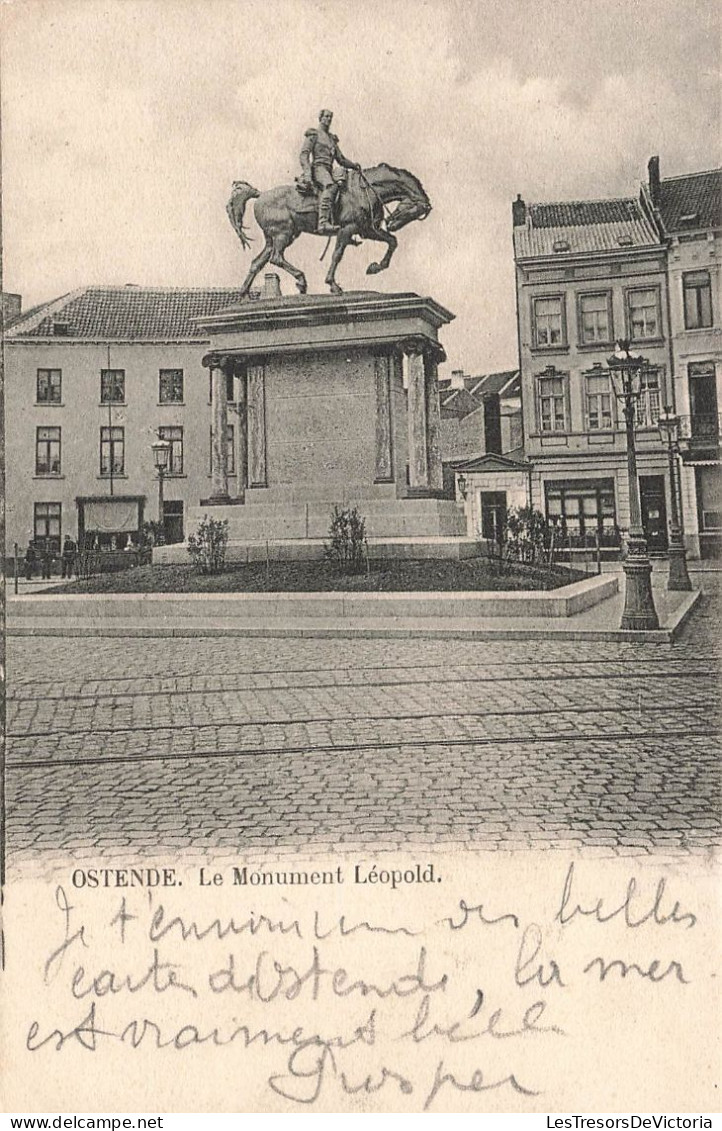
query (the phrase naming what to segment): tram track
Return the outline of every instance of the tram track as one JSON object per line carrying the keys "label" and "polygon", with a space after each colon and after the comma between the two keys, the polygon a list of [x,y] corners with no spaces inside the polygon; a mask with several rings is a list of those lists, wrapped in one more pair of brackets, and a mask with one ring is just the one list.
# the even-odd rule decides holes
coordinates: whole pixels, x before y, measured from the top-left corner
{"label": "tram track", "polygon": [[[174,688],[166,687],[149,690],[124,690],[70,693],[59,690],[54,694],[43,696],[11,694],[6,698],[13,703],[74,702],[136,699],[178,695],[195,696],[240,692],[259,693],[274,691],[284,692],[358,688],[453,685],[537,683],[542,676],[536,673],[518,677],[506,675],[476,675],[463,676],[443,674],[428,678],[419,678],[417,673],[410,672],[407,678],[392,678],[375,681],[359,679],[347,682],[336,680],[289,683],[282,671],[272,673],[252,673],[248,682],[229,685],[226,681],[197,688]],[[654,679],[686,679],[715,678],[715,673],[708,668],[680,669],[654,672]],[[545,683],[588,681],[601,679],[598,673],[565,673],[560,675],[550,674],[547,669],[543,676]],[[606,681],[627,683],[631,680],[648,681],[650,677],[645,665],[637,672],[601,676]],[[277,674],[280,678],[276,684],[259,684],[252,679],[257,674]]]}
{"label": "tram track", "polygon": [[706,729],[686,729],[675,731],[665,728],[661,730],[643,730],[610,732],[599,734],[561,732],[523,737],[518,735],[461,737],[440,739],[432,738],[416,739],[408,738],[385,741],[342,743],[308,743],[278,747],[251,747],[243,749],[219,750],[215,748],[177,752],[149,752],[145,754],[106,755],[82,758],[8,759],[8,769],[53,768],[79,766],[171,762],[187,760],[273,757],[297,755],[338,754],[404,749],[428,749],[439,750],[466,747],[553,745],[557,743],[616,743],[623,741],[637,743],[648,741],[700,738],[718,738],[718,731]]}

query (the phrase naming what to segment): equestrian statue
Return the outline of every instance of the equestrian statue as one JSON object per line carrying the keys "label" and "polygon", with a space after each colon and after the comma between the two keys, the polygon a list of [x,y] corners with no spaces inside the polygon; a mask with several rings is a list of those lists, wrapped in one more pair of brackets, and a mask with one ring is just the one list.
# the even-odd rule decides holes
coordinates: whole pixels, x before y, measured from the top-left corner
{"label": "equestrian statue", "polygon": [[[332,111],[322,110],[319,116],[319,127],[306,131],[300,157],[302,173],[294,185],[284,185],[261,193],[247,182],[235,180],[227,211],[230,221],[245,249],[251,245],[243,221],[248,200],[256,198],[253,213],[265,237],[265,245],[252,262],[241,289],[242,297],[247,295],[256,276],[269,262],[293,275],[300,293],[306,293],[307,283],[304,273],[285,258],[285,251],[303,232],[337,238],[325,281],[334,295],[343,293],[334,276],[347,246],[358,244],[357,237],[383,243],[387,246],[383,258],[367,267],[367,274],[376,274],[388,267],[398,242],[394,233],[412,221],[424,219],[431,210],[431,204],[420,181],[410,173],[383,163],[366,169],[346,159],[340,149],[336,135],[330,133]],[[386,209],[389,203],[397,204],[393,210]]]}

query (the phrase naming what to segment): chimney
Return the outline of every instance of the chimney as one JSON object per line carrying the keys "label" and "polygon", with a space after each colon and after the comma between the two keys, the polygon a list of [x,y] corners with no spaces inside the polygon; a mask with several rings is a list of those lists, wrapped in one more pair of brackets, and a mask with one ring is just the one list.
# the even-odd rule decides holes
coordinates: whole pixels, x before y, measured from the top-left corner
{"label": "chimney", "polygon": [[660,163],[659,156],[652,156],[648,163],[648,184],[650,197],[654,206],[658,207],[660,203]]}
{"label": "chimney", "polygon": [[18,294],[8,293],[2,292],[2,316],[3,324],[7,325],[12,321],[19,317],[22,311],[22,297]]}
{"label": "chimney", "polygon": [[453,369],[451,372],[451,386],[457,388],[463,388],[464,382],[464,370],[463,369]]}
{"label": "chimney", "polygon": [[263,298],[268,299],[281,297],[280,277],[275,273],[267,273],[264,275]]}
{"label": "chimney", "polygon": [[526,204],[519,193],[516,200],[512,202],[513,227],[526,225]]}

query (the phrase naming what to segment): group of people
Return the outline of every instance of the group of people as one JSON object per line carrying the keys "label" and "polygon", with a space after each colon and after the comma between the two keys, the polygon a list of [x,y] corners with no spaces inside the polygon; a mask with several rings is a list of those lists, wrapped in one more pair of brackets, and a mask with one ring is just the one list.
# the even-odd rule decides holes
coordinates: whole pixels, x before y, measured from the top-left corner
{"label": "group of people", "polygon": [[61,564],[61,575],[63,579],[72,577],[76,571],[77,543],[67,534],[60,554],[55,553],[52,546],[45,542],[38,543],[30,541],[25,552],[24,561],[24,575],[26,580],[32,580],[36,570],[40,570],[40,579],[50,579],[53,563],[59,555]]}

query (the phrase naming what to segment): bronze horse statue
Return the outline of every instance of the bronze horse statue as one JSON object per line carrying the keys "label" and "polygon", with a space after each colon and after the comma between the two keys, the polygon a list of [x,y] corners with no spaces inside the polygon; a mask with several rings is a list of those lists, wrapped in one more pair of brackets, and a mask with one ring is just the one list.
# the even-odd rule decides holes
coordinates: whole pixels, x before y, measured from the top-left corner
{"label": "bronze horse statue", "polygon": [[[333,294],[341,294],[342,290],[335,280],[335,273],[346,249],[358,237],[386,243],[386,251],[381,261],[369,264],[367,274],[374,274],[386,269],[397,246],[394,233],[413,220],[424,219],[431,210],[431,204],[420,181],[409,172],[383,163],[360,172],[350,171],[345,189],[340,193],[337,203],[337,223],[339,228],[331,261],[325,280]],[[236,181],[227,208],[228,216],[245,249],[251,245],[242,219],[249,199],[257,198],[254,207],[255,218],[265,236],[265,246],[253,260],[241,289],[242,296],[247,295],[254,279],[267,263],[284,269],[295,278],[299,292],[306,293],[307,285],[305,274],[285,259],[285,250],[303,233],[316,234],[318,208],[317,197],[302,195],[294,185],[284,185],[261,193],[245,181]],[[398,201],[396,208],[385,217],[385,205]]]}

